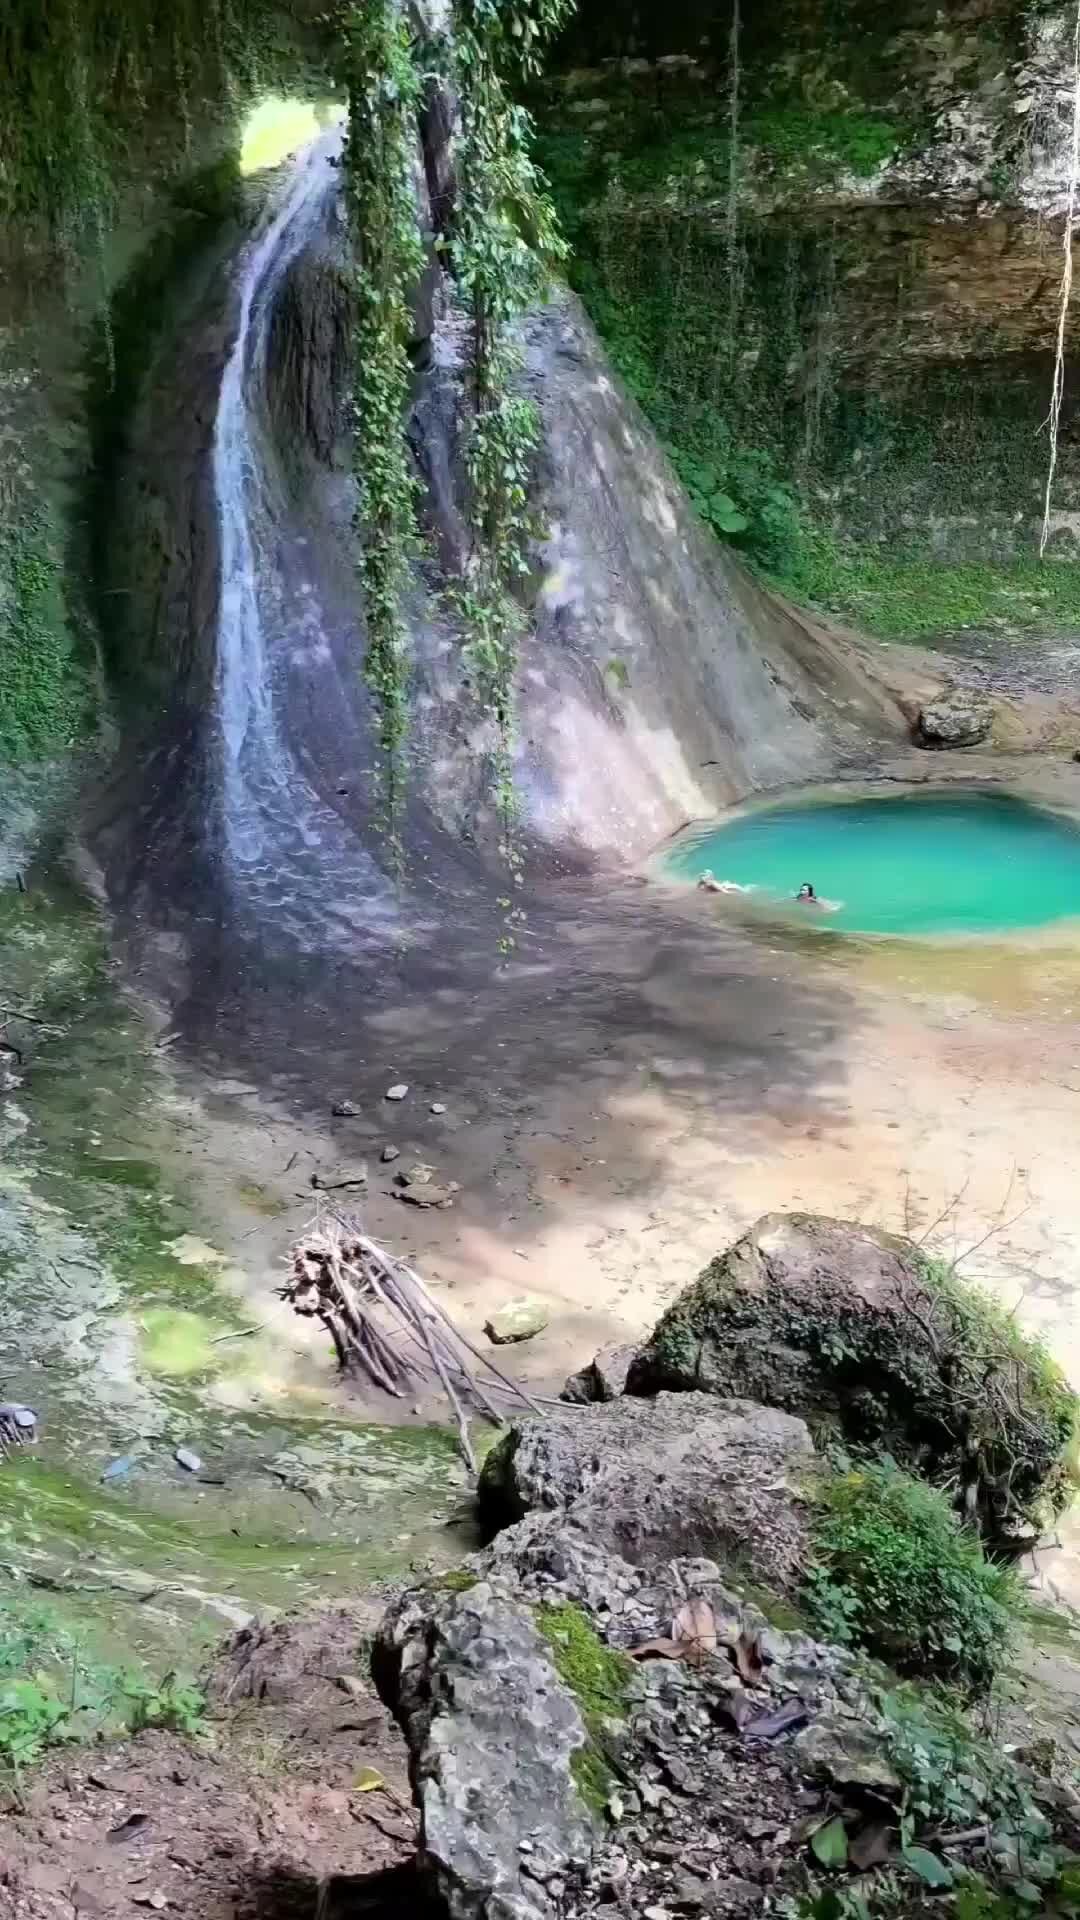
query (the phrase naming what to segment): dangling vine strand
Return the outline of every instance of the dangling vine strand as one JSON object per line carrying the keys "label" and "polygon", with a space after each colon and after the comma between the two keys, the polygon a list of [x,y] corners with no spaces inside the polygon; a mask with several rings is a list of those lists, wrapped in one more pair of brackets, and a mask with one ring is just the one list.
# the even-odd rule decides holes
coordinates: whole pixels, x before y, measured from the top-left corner
{"label": "dangling vine strand", "polygon": [[515,880],[521,879],[516,835],[517,809],[513,778],[514,690],[523,615],[516,595],[528,570],[530,470],[540,431],[535,405],[515,387],[519,358],[512,325],[544,291],[550,270],[567,255],[544,180],[531,158],[532,123],[528,114],[511,96],[515,81],[536,75],[543,43],[569,17],[574,0],[454,0],[453,39],[460,126],[457,148],[457,202],[450,252],[452,271],[469,313],[469,370],[473,415],[465,452],[473,549],[456,601],[467,634],[466,657],[475,693],[492,717],[497,738],[492,759],[502,850]]}
{"label": "dangling vine strand", "polygon": [[408,347],[411,330],[410,296],[424,265],[424,248],[418,225],[412,174],[421,83],[413,58],[411,40],[395,0],[360,0],[346,9],[342,25],[343,66],[349,106],[344,175],[356,255],[355,398],[354,451],[358,485],[357,518],[367,634],[364,674],[377,703],[383,824],[396,866],[401,863],[400,816],[408,710],[408,641],[402,606],[413,541],[416,487],[405,430],[411,375]]}

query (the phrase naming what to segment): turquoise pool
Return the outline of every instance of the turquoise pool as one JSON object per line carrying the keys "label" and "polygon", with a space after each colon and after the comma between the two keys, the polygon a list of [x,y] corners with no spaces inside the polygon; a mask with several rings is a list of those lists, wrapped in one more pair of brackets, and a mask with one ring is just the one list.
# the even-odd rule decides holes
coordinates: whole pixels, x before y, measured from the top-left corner
{"label": "turquoise pool", "polygon": [[[749,888],[748,903],[787,912],[824,930],[915,936],[1009,934],[1080,916],[1080,822],[1001,793],[971,791],[903,794],[766,807],[688,833],[666,855],[665,871],[690,881],[709,869],[716,879]],[[833,913],[795,906],[793,897],[805,881],[826,901],[842,903]]]}

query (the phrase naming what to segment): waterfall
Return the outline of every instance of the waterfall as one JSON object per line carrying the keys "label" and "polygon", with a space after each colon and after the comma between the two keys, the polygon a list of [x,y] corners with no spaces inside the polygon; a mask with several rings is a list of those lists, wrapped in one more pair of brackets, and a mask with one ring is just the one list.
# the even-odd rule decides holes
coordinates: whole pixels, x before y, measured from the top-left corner
{"label": "waterfall", "polygon": [[[269,425],[267,359],[273,306],[290,266],[315,238],[338,188],[332,160],[341,140],[336,132],[312,142],[295,160],[240,264],[237,331],[221,380],[213,443],[212,472],[220,552],[220,589],[217,629],[216,696],[222,763],[221,805],[227,882],[234,900],[259,920],[286,920],[305,946],[315,898],[321,944],[329,930],[348,945],[390,911],[389,889],[376,865],[341,815],[319,795],[289,739],[285,676],[299,634],[322,675],[336,671],[320,630],[320,612],[309,582],[285,577],[276,531],[275,502],[280,492]],[[339,689],[347,709],[353,692]],[[356,676],[362,668],[357,637]]]}

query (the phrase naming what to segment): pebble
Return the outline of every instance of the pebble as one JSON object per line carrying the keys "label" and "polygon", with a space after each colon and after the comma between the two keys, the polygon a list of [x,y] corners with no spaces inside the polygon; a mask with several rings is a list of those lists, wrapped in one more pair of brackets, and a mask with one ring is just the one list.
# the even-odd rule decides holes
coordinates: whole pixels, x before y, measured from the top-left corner
{"label": "pebble", "polygon": [[381,1155],[381,1160],[383,1164],[390,1164],[397,1160],[400,1156],[400,1149],[391,1143],[384,1146]]}
{"label": "pebble", "polygon": [[331,1111],[332,1117],[343,1118],[357,1117],[359,1110],[351,1100],[343,1100],[333,1104]]}
{"label": "pebble", "polygon": [[100,1477],[103,1482],[107,1482],[125,1477],[132,1469],[134,1465],[134,1456],[129,1456],[118,1457],[106,1465]]}
{"label": "pebble", "polygon": [[201,1470],[202,1464],[201,1457],[186,1447],[178,1447],[174,1453],[174,1459],[185,1471],[192,1473],[197,1473]]}
{"label": "pebble", "polygon": [[445,1104],[440,1102],[433,1102],[430,1107],[430,1111],[432,1115],[440,1116],[446,1114],[447,1108]]}
{"label": "pebble", "polygon": [[400,1102],[406,1098],[409,1091],[408,1083],[396,1083],[386,1091],[385,1100],[393,1102]]}

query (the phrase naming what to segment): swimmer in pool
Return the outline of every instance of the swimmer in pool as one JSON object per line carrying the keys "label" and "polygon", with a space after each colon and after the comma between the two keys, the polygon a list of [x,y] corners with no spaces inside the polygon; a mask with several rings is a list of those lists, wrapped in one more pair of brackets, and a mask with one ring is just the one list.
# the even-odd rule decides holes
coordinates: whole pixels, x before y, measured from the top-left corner
{"label": "swimmer in pool", "polygon": [[836,912],[842,909],[844,902],[825,899],[819,896],[811,883],[803,883],[795,897],[797,903],[825,912]]}
{"label": "swimmer in pool", "polygon": [[698,889],[716,893],[726,894],[748,892],[754,889],[731,881],[717,881],[710,870],[705,870],[697,880]]}

